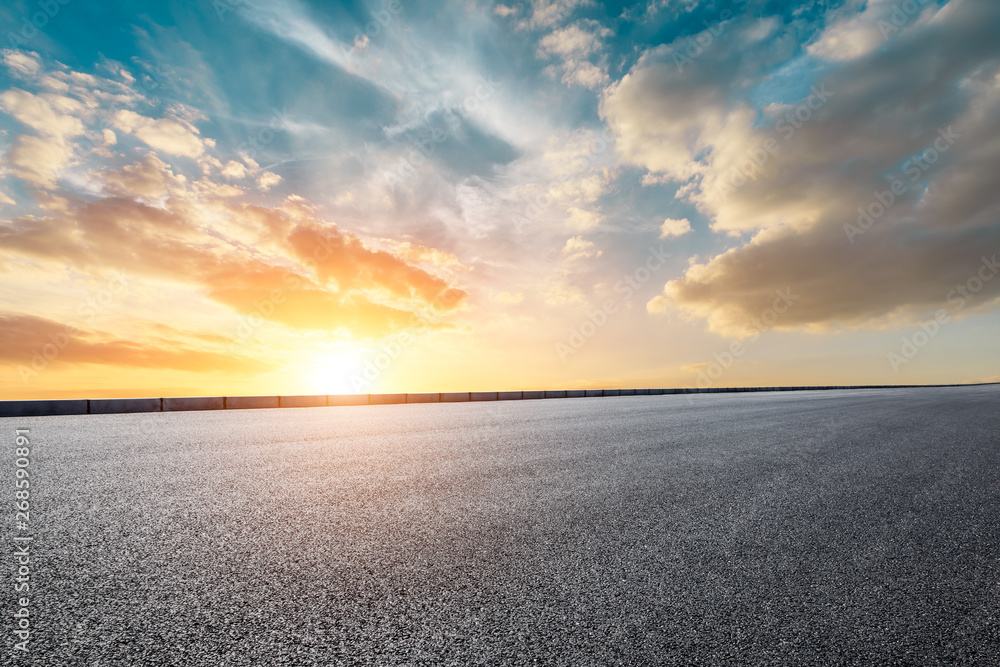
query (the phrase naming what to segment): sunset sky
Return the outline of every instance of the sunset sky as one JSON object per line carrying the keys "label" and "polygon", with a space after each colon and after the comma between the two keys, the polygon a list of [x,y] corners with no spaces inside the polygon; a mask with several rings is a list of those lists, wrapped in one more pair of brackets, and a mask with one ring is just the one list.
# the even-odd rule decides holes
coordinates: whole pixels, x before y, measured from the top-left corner
{"label": "sunset sky", "polygon": [[0,398],[343,393],[561,388],[930,383],[1000,380],[1000,4],[993,0],[826,2],[590,2],[586,0],[302,2],[298,1],[104,2],[4,2],[0,23]]}

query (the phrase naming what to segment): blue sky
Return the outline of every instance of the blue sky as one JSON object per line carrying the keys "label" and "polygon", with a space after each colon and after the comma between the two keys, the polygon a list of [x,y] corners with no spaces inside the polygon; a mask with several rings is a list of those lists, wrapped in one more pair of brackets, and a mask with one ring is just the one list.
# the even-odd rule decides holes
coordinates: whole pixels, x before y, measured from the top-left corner
{"label": "blue sky", "polygon": [[[271,387],[305,391],[477,388],[972,381],[998,376],[996,296],[990,259],[1000,244],[995,181],[1000,10],[988,1],[755,2],[528,0],[521,2],[247,2],[89,3],[8,2],[2,10],[4,67],[0,70],[0,183],[5,295],[0,301],[12,395],[50,395],[54,392],[160,393]],[[116,271],[129,278],[130,289],[85,322],[77,312]],[[402,334],[410,342],[372,379],[357,376]],[[38,344],[61,332],[74,342],[40,364]],[[763,329],[756,324],[782,294],[795,296]],[[336,245],[321,267],[303,243]],[[980,275],[980,288],[954,299],[953,291]],[[283,303],[259,306],[276,289]]]}

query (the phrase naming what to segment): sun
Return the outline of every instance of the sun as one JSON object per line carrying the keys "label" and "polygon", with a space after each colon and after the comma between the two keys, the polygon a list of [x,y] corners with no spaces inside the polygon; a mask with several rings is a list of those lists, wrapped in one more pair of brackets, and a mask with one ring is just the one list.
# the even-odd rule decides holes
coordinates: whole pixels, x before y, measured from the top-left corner
{"label": "sun", "polygon": [[364,367],[363,355],[357,350],[344,348],[333,351],[323,352],[312,365],[313,369],[310,373],[310,385],[313,391],[323,394],[345,394],[358,393],[358,378],[362,378]]}

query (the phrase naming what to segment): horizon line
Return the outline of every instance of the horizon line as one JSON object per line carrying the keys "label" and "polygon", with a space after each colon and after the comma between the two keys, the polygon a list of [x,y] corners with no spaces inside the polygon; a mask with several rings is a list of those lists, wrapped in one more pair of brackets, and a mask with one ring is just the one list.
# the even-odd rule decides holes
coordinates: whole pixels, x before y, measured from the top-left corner
{"label": "horizon line", "polygon": [[0,401],[0,418],[97,414],[114,414],[242,409],[266,409],[376,405],[479,402],[517,400],[537,400],[571,398],[590,398],[717,393],[754,393],[765,392],[964,387],[996,385],[1000,382],[979,382],[975,383],[900,385],[819,385],[752,387],[687,387],[663,388],[485,391],[345,394],[212,396],[70,399],[33,399]]}

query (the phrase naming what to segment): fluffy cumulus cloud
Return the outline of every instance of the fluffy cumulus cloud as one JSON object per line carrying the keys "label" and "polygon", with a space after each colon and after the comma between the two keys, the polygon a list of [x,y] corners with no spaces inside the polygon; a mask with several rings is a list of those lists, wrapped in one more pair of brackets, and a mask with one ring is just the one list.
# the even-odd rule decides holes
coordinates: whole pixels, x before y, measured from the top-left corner
{"label": "fluffy cumulus cloud", "polygon": [[[77,115],[88,112],[85,106],[79,99],[60,94],[48,93],[34,94],[19,88],[13,88],[0,93],[0,109],[38,134],[17,136],[8,154],[8,160],[15,175],[36,186],[53,187],[57,175],[70,161],[72,154],[69,142],[84,132],[84,124]],[[14,53],[5,57],[5,64],[19,72],[27,66]],[[37,60],[29,60],[33,65],[37,65]]]}
{"label": "fluffy cumulus cloud", "polygon": [[[462,264],[452,254],[414,242],[368,242],[338,226],[306,199],[292,194],[271,205],[246,200],[255,180],[264,191],[282,181],[279,175],[261,169],[252,158],[220,160],[211,140],[202,137],[190,114],[173,107],[160,116],[147,104],[140,114],[143,98],[116,84],[109,93],[97,84],[83,95],[105,97],[100,110],[83,102],[69,85],[62,94],[13,88],[0,93],[1,108],[21,125],[7,154],[7,185],[17,187],[19,181],[33,189],[35,208],[28,206],[0,224],[0,256],[9,267],[13,262],[57,275],[63,272],[95,277],[118,271],[143,283],[177,286],[240,315],[264,315],[290,332],[311,331],[356,338],[378,338],[415,326],[425,327],[461,307],[467,295],[447,278]],[[53,334],[72,342],[59,362],[114,363],[126,366],[187,370],[223,370],[263,368],[237,355],[231,361],[201,338],[171,345],[164,338],[137,339],[58,321],[29,312],[5,312],[0,317],[1,363],[31,357],[24,346]],[[42,64],[32,56],[6,52],[6,66],[41,78]],[[56,67],[62,80],[72,80],[75,73]]]}
{"label": "fluffy cumulus cloud", "polygon": [[582,7],[591,6],[595,3],[591,0],[530,0],[529,7],[529,16],[520,23],[521,28],[546,28],[554,26],[571,16],[573,12]]}
{"label": "fluffy cumulus cloud", "polygon": [[726,33],[727,40],[718,40],[691,58],[689,42],[685,38],[645,51],[630,72],[606,90],[602,100],[601,113],[616,136],[618,149],[626,162],[647,168],[654,174],[677,180],[699,177],[712,167],[713,154],[705,155],[708,150],[722,145],[722,133],[728,127],[742,127],[752,122],[755,116],[745,103],[733,102],[733,96],[747,95],[754,79],[760,79],[762,69],[786,62],[798,46],[797,38],[790,31],[781,33],[775,20],[744,19]]}
{"label": "fluffy cumulus cloud", "polygon": [[567,260],[571,261],[575,260],[595,258],[601,255],[602,251],[597,248],[596,244],[581,237],[573,237],[568,239],[562,251]]}
{"label": "fluffy cumulus cloud", "polygon": [[[986,0],[954,0],[944,5],[915,2],[910,14],[894,12],[890,3],[871,2],[859,13],[830,16],[824,28],[810,38],[800,23],[746,17],[735,19],[728,33],[692,58],[679,58],[684,41],[651,50],[603,97],[602,113],[617,135],[624,160],[646,169],[645,183],[680,182],[679,194],[710,219],[712,229],[740,240],[730,250],[694,263],[648,305],[652,312],[675,310],[707,321],[711,330],[738,336],[787,289],[798,296],[774,326],[817,331],[837,327],[875,326],[924,318],[949,305],[955,289],[977,276],[1000,249],[1000,197],[989,176],[1000,169],[1000,48],[994,36],[1000,27],[1000,6]],[[1000,292],[1000,280],[986,280],[960,305],[965,312],[991,303]]]}
{"label": "fluffy cumulus cloud", "polygon": [[7,156],[13,174],[32,185],[47,188],[54,187],[58,175],[71,159],[72,152],[68,145],[58,140],[27,135],[18,136]]}
{"label": "fluffy cumulus cloud", "polygon": [[564,83],[592,88],[598,88],[610,80],[602,64],[592,62],[592,57],[603,49],[602,39],[610,35],[611,31],[594,21],[580,21],[574,24],[556,30],[546,35],[540,40],[538,53],[540,57],[554,58],[558,63],[549,67],[550,74],[559,76]]}
{"label": "fluffy cumulus cloud", "polygon": [[97,179],[107,193],[120,196],[155,200],[168,194],[173,188],[182,186],[186,179],[173,173],[170,166],[151,153],[132,164],[128,164],[118,169],[108,169],[101,172]]}
{"label": "fluffy cumulus cloud", "polygon": [[82,134],[84,130],[83,122],[76,116],[85,110],[81,101],[67,96],[49,93],[33,94],[18,88],[14,88],[0,93],[0,106],[4,111],[40,134],[62,140]]}
{"label": "fluffy cumulus cloud", "polygon": [[683,235],[691,231],[690,221],[686,218],[680,219],[675,219],[667,218],[662,224],[660,228],[660,238],[674,237]]}
{"label": "fluffy cumulus cloud", "polygon": [[266,191],[281,182],[282,178],[281,176],[270,171],[266,171],[261,174],[258,180],[258,185],[262,190]]}
{"label": "fluffy cumulus cloud", "polygon": [[602,220],[602,216],[598,213],[594,211],[582,209],[571,206],[567,208],[568,215],[566,219],[566,224],[575,231],[581,232],[590,230],[599,226]]}

